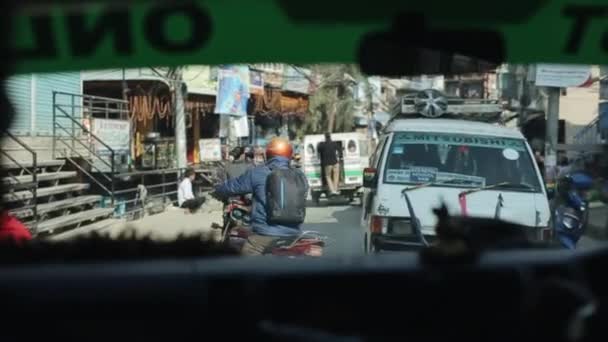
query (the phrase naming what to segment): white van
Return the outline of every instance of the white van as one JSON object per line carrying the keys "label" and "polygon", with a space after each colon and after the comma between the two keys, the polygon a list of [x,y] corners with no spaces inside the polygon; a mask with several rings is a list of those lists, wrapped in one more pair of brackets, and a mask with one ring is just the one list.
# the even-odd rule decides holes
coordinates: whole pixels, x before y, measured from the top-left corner
{"label": "white van", "polygon": [[[531,237],[541,240],[549,240],[551,235],[549,203],[543,181],[530,147],[522,134],[517,130],[491,124],[464,120],[415,118],[411,119],[396,119],[387,126],[370,160],[370,167],[365,169],[362,220],[362,225],[366,252],[424,245],[422,239],[432,241],[435,235],[436,217],[432,210],[445,203],[451,215],[465,215],[490,218],[498,218],[527,226]],[[422,238],[414,231],[411,220],[412,216],[417,218],[421,230]],[[410,211],[402,193],[406,188],[414,215]]]}
{"label": "white van", "polygon": [[[360,195],[362,191],[363,181],[363,169],[367,166],[369,159],[367,138],[364,134],[358,133],[331,133],[332,140],[336,142],[340,145],[343,152],[343,159],[341,166],[339,189],[341,195],[351,200]],[[310,186],[311,196],[314,202],[318,203],[322,194],[327,191],[317,149],[319,143],[325,140],[325,136],[321,134],[317,135],[305,135],[302,147],[303,157],[302,162],[305,174],[308,180]]]}

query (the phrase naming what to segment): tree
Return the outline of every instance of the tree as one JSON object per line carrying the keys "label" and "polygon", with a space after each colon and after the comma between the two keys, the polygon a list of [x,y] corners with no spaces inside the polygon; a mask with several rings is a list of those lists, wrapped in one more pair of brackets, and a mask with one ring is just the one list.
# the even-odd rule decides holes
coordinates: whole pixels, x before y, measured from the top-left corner
{"label": "tree", "polygon": [[305,134],[327,132],[337,132],[352,131],[354,124],[354,115],[355,105],[354,88],[356,81],[351,75],[359,73],[356,66],[347,64],[326,64],[322,65],[315,65],[310,67],[311,75],[309,79],[313,84],[314,91],[309,98],[309,113],[301,129],[301,133]]}

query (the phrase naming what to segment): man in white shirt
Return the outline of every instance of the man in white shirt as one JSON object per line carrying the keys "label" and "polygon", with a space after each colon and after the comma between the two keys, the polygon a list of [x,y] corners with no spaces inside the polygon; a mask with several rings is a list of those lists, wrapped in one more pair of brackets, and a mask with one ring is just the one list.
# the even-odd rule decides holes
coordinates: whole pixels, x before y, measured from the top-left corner
{"label": "man in white shirt", "polygon": [[186,170],[185,175],[183,179],[180,183],[178,189],[178,204],[180,208],[184,208],[189,209],[192,213],[199,209],[204,202],[206,198],[196,198],[193,193],[192,186],[192,182],[194,181],[196,174],[193,169],[190,168]]}

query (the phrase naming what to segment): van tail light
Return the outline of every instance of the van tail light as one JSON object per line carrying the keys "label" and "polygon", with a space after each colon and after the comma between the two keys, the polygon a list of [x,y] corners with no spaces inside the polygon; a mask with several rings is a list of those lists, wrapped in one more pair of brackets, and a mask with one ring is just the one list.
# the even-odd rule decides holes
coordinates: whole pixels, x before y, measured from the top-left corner
{"label": "van tail light", "polygon": [[375,188],[377,182],[375,181],[377,180],[376,175],[377,170],[374,168],[365,168],[363,172],[363,186],[367,188]]}
{"label": "van tail light", "polygon": [[364,176],[365,177],[369,178],[373,178],[374,177],[376,173],[376,169],[374,168],[368,167],[366,168],[365,168],[363,172]]}
{"label": "van tail light", "polygon": [[380,216],[371,216],[370,223],[370,229],[371,233],[378,234],[386,233],[387,232],[388,222],[388,218]]}

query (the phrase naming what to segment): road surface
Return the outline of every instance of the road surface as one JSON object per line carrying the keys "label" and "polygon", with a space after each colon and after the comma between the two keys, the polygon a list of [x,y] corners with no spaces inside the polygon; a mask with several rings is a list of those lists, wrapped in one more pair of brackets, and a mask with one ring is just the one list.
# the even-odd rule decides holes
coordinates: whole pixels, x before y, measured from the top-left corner
{"label": "road surface", "polygon": [[[360,225],[360,218],[361,208],[338,200],[331,202],[321,200],[321,206],[316,207],[311,204],[307,209],[307,214],[304,229],[318,231],[329,238],[324,252],[324,256],[335,257],[347,257],[363,255],[363,234]],[[156,239],[171,240],[182,234],[195,234],[199,233],[208,234],[212,237],[218,238],[218,231],[210,228],[212,222],[221,223],[221,212],[214,208],[203,210],[196,214],[188,214],[182,209],[172,208],[161,214],[146,217],[140,220],[131,222],[122,222],[102,230],[116,237],[126,229],[135,231],[139,236],[149,236]],[[579,243],[579,249],[585,249],[592,248],[608,240],[608,235],[605,229],[589,229],[589,236],[583,237]],[[608,207],[593,209],[590,213],[590,221],[600,225],[607,221]],[[76,231],[63,235],[79,235],[87,231]]]}
{"label": "road surface", "polygon": [[[324,255],[329,256],[351,256],[363,254],[363,250],[362,231],[360,227],[360,207],[356,206],[347,205],[343,202],[328,203],[327,201],[321,201],[321,207],[311,207],[307,208],[307,213],[305,229],[310,230],[315,230],[331,238],[324,251]],[[604,243],[608,236],[599,234],[596,229],[591,232],[590,236],[585,236],[579,241],[578,249],[582,250],[592,248]],[[591,210],[590,215],[590,221],[599,224],[606,221],[606,217],[607,207],[600,210]]]}
{"label": "road surface", "polygon": [[344,204],[344,202],[328,203],[325,201],[321,201],[322,206],[318,207],[311,207],[307,208],[306,219],[304,229],[317,231],[325,235],[329,238],[324,253],[325,256],[354,256],[363,254],[363,238],[362,231],[360,227],[360,207]]}

